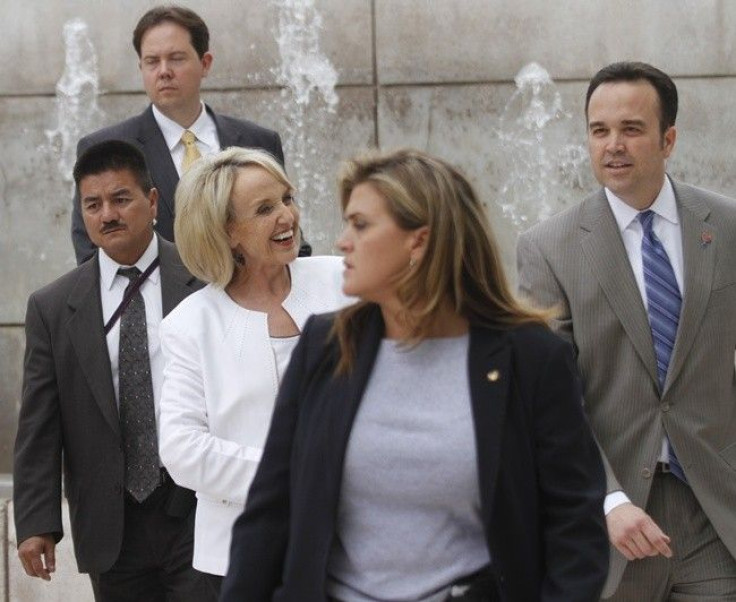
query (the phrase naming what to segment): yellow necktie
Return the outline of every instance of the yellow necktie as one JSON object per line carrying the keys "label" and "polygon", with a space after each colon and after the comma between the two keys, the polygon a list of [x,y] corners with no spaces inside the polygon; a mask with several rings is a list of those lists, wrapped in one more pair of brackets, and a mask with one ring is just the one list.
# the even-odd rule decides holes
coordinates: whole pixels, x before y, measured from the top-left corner
{"label": "yellow necktie", "polygon": [[181,140],[185,148],[184,156],[181,165],[181,170],[182,174],[186,173],[193,163],[201,157],[199,150],[196,144],[197,137],[189,130],[185,130],[181,136]]}

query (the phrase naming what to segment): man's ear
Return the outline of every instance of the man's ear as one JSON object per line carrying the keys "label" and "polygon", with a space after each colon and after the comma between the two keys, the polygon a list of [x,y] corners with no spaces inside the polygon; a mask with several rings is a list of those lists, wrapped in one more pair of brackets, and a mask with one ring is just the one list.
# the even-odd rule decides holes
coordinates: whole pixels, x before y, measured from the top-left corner
{"label": "man's ear", "polygon": [[152,213],[152,218],[155,219],[157,215],[157,211],[159,196],[158,190],[154,187],[152,187],[147,196],[149,201]]}
{"label": "man's ear", "polygon": [[211,68],[214,58],[212,53],[208,51],[209,52],[205,52],[201,59],[201,61],[203,68],[203,77],[207,77],[208,73]]}

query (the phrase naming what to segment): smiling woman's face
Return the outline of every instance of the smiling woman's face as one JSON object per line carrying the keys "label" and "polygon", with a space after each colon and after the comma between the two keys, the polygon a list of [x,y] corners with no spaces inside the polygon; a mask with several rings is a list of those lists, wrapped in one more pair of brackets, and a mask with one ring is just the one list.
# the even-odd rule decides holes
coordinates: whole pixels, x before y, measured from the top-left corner
{"label": "smiling woman's face", "polygon": [[246,265],[249,269],[260,265],[286,265],[297,257],[300,244],[299,235],[299,211],[294,201],[293,192],[262,167],[248,166],[240,169],[236,177],[232,192],[231,201],[232,218],[227,227],[231,249],[243,256]]}

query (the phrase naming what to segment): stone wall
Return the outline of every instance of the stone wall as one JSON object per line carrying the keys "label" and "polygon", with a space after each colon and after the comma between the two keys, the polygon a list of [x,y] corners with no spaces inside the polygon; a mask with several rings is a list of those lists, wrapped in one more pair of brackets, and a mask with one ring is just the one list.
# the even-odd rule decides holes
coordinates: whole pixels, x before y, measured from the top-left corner
{"label": "stone wall", "polygon": [[[463,167],[481,193],[505,251],[506,263],[513,270],[513,246],[519,229],[539,218],[528,209],[520,225],[500,209],[514,185],[539,190],[526,204],[549,203],[554,208],[577,201],[594,186],[585,162],[582,100],[588,78],[600,67],[615,60],[634,59],[653,63],[675,77],[681,93],[678,145],[669,170],[674,176],[736,197],[736,172],[732,168],[736,126],[731,100],[736,88],[736,3],[726,0],[623,0],[613,3],[600,0],[573,0],[563,3],[528,0],[313,0],[322,21],[319,46],[336,71],[338,102],[333,110],[315,95],[309,104],[296,109],[279,76],[283,49],[278,45],[279,15],[296,0],[253,2],[215,0],[205,3],[183,1],[201,14],[210,25],[215,63],[206,83],[205,100],[218,110],[251,119],[281,131],[288,151],[301,145],[302,157],[287,156],[289,172],[302,186],[306,233],[319,251],[329,253],[340,223],[331,186],[338,162],[364,148],[410,145],[431,151]],[[55,87],[66,68],[62,24],[79,17],[86,23],[98,61],[101,117],[88,116],[87,130],[141,111],[146,104],[130,39],[135,22],[153,1],[67,0],[16,2],[4,0],[0,34],[10,52],[0,64],[0,277],[0,464],[0,472],[9,472],[21,377],[25,304],[28,294],[74,266],[69,234],[71,193],[68,173],[57,168],[65,146],[50,144],[46,132],[59,128]],[[542,65],[557,85],[544,93],[560,102],[548,128],[526,131],[517,119],[529,100],[516,93],[515,76],[532,61]],[[560,176],[533,163],[552,157],[553,170],[562,147],[583,161]],[[557,181],[552,188],[545,185],[549,176]],[[520,159],[532,161],[519,171]]]}

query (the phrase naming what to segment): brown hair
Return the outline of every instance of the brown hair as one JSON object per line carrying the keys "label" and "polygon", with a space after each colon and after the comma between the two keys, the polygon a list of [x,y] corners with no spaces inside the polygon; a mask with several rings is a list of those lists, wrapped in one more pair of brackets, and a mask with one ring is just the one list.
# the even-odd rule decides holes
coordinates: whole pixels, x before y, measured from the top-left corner
{"label": "brown hair", "polygon": [[187,8],[175,5],[153,7],[141,17],[133,33],[133,45],[140,59],[141,49],[142,39],[147,31],[165,22],[170,22],[180,26],[189,32],[192,46],[199,56],[200,60],[209,49],[209,32],[206,24],[197,13]]}
{"label": "brown hair", "polygon": [[[385,198],[389,212],[401,229],[412,230],[425,226],[429,229],[426,250],[422,259],[398,284],[397,295],[405,311],[411,315],[409,343],[417,343],[426,338],[436,318],[448,305],[471,323],[499,328],[509,328],[526,323],[546,324],[551,314],[525,307],[512,292],[503,269],[499,250],[483,207],[469,182],[458,170],[442,160],[417,150],[404,149],[385,153],[376,152],[349,160],[343,165],[339,178],[339,193],[344,211],[352,192],[358,184],[369,183]],[[353,367],[362,323],[370,310],[370,302],[361,302],[342,310],[338,315],[332,332],[339,342],[341,356],[337,369],[337,373],[348,372]]]}

